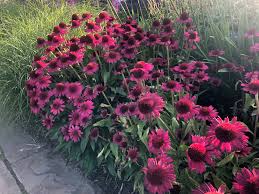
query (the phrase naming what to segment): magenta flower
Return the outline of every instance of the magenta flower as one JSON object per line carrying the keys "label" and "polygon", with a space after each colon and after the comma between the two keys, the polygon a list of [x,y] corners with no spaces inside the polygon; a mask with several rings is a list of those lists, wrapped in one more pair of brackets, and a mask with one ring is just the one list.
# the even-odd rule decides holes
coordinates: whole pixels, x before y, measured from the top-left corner
{"label": "magenta flower", "polygon": [[259,93],[259,79],[254,79],[256,80],[251,80],[249,83],[245,84],[244,83],[240,85],[243,86],[243,90],[247,92],[255,95]]}
{"label": "magenta flower", "polygon": [[53,102],[51,106],[50,105],[51,111],[51,112],[53,115],[57,115],[64,111],[65,105],[64,106],[64,101],[62,99],[58,98],[56,98]]}
{"label": "magenta flower", "polygon": [[127,104],[119,104],[115,109],[115,114],[119,116],[127,116],[128,114],[128,112],[129,108]]}
{"label": "magenta flower", "polygon": [[226,186],[225,185],[221,185],[218,189],[214,188],[213,185],[212,185],[209,183],[205,183],[201,185],[198,188],[193,190],[192,193],[193,194],[225,194],[226,188]]}
{"label": "magenta flower", "polygon": [[134,147],[135,148],[129,148],[127,151],[127,158],[131,160],[131,161],[135,163],[136,162],[137,162],[139,155],[138,149]]}
{"label": "magenta flower", "polygon": [[176,177],[174,171],[174,167],[172,163],[172,159],[167,156],[163,155],[162,155],[155,158],[149,158],[147,164],[147,166],[143,168],[143,171],[145,175],[144,179],[144,183],[146,188],[149,192],[154,194],[159,193],[157,194],[162,194],[169,191],[172,187],[173,189],[173,184],[176,179]]}
{"label": "magenta flower", "polygon": [[221,154],[220,153],[215,147],[211,146],[206,138],[207,137],[197,136],[192,136],[192,144],[191,144],[186,152],[188,161],[188,163],[190,170],[196,171],[197,173],[201,173],[205,172],[206,168],[205,164],[213,165],[214,163],[213,159],[215,158],[219,158]]}
{"label": "magenta flower", "polygon": [[179,119],[181,118],[185,120],[186,121],[193,118],[196,113],[197,115],[197,107],[194,102],[195,98],[196,97],[190,97],[190,95],[188,94],[183,97],[179,99],[179,101],[175,103],[175,107],[177,112],[177,118]]}
{"label": "magenta flower", "polygon": [[47,115],[42,121],[43,127],[44,125],[47,129],[51,129],[53,126],[53,124],[54,120],[52,115]]}
{"label": "magenta flower", "polygon": [[179,82],[172,80],[171,80],[167,82],[162,84],[162,89],[165,91],[176,92],[180,92],[182,90],[182,86]]}
{"label": "magenta flower", "polygon": [[197,119],[205,121],[211,121],[218,116],[218,112],[211,106],[201,106],[198,108],[198,112],[196,116]]}
{"label": "magenta flower", "polygon": [[148,147],[149,151],[154,154],[157,155],[159,154],[168,152],[171,148],[171,144],[169,134],[168,136],[168,131],[164,131],[163,129],[158,129],[157,131],[153,131],[149,134]]}
{"label": "magenta flower", "polygon": [[211,139],[211,142],[214,146],[219,147],[221,151],[225,151],[229,153],[232,151],[236,151],[244,149],[248,144],[248,137],[244,133],[249,131],[249,130],[246,125],[240,122],[238,122],[236,117],[235,117],[231,120],[230,121],[228,117],[223,120],[219,117],[213,120],[211,125],[207,136]]}
{"label": "magenta flower", "polygon": [[162,98],[156,93],[147,93],[140,97],[140,99],[138,101],[139,118],[143,120],[149,119],[156,118],[160,116],[160,113],[163,109],[165,105],[165,104]]}
{"label": "magenta flower", "polygon": [[70,126],[66,125],[62,127],[61,126],[60,130],[63,136],[64,141],[67,142],[70,140],[69,131],[69,127]]}
{"label": "magenta flower", "polygon": [[241,171],[236,174],[235,178],[235,182],[233,183],[233,187],[235,191],[241,194],[259,194],[259,169],[253,169],[251,172],[250,170],[246,168],[242,168]]}
{"label": "magenta flower", "polygon": [[66,96],[69,98],[73,99],[77,98],[81,95],[83,88],[82,84],[79,82],[76,82],[72,83],[66,83]]}
{"label": "magenta flower", "polygon": [[75,143],[79,141],[82,136],[83,133],[78,126],[70,126],[69,129],[68,133],[69,132],[70,139]]}
{"label": "magenta flower", "polygon": [[97,72],[99,68],[99,64],[95,62],[91,62],[87,64],[83,69],[84,72],[88,75],[93,75]]}

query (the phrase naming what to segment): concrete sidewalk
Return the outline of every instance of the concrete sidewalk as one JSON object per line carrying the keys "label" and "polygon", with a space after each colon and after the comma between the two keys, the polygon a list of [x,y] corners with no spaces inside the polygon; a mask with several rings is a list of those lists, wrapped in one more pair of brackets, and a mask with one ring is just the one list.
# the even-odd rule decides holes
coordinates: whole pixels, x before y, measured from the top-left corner
{"label": "concrete sidewalk", "polygon": [[37,143],[32,137],[21,130],[8,126],[0,125],[0,146],[3,153],[0,156],[0,194],[20,194],[18,193],[27,194],[102,194],[101,190],[84,177],[80,173],[77,169],[70,166],[66,166],[66,164],[62,157],[58,154],[54,154],[48,145]]}

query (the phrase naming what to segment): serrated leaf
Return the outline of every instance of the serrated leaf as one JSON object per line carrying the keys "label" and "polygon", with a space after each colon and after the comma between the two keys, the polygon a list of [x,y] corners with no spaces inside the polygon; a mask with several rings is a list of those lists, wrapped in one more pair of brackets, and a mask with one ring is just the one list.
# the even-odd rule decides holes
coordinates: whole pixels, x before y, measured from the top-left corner
{"label": "serrated leaf", "polygon": [[232,153],[228,155],[223,159],[216,164],[216,166],[221,167],[219,166],[223,166],[232,161],[234,157],[234,152],[232,152]]}

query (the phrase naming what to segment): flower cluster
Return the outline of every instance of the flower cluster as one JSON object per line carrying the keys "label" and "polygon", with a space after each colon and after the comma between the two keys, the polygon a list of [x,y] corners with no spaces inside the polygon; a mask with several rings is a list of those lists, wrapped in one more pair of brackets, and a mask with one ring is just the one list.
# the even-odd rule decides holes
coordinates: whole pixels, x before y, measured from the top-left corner
{"label": "flower cluster", "polygon": [[[26,90],[29,98],[31,111],[41,117],[42,123],[59,142],[61,146],[69,152],[75,150],[75,158],[85,157],[88,168],[107,162],[109,172],[114,175],[125,176],[135,178],[136,188],[140,188],[139,177],[144,176],[143,182],[148,192],[161,194],[170,191],[181,179],[181,169],[200,176],[207,171],[214,173],[219,161],[228,156],[244,157],[250,153],[251,149],[248,145],[248,127],[235,117],[231,119],[227,118],[223,119],[218,116],[218,112],[212,105],[200,105],[197,101],[201,88],[210,83],[212,87],[220,85],[221,81],[217,78],[211,77],[210,64],[201,58],[196,60],[190,57],[191,52],[195,51],[201,38],[187,12],[182,12],[175,21],[168,18],[153,21],[152,26],[147,30],[140,27],[137,21],[132,18],[127,18],[122,24],[104,10],[96,18],[89,13],[85,13],[81,15],[73,14],[70,23],[59,23],[46,38],[38,37],[37,46],[43,54],[35,56],[32,65],[32,70],[26,83]],[[248,194],[253,188],[258,189],[258,174],[256,170],[243,169],[248,178],[244,180],[238,172],[234,184],[234,190]],[[223,193],[227,190],[224,184],[217,189],[211,184],[213,180],[209,178],[203,181],[198,189],[192,188],[194,193]],[[242,85],[244,90],[252,94],[258,94],[259,88],[259,72],[253,72],[245,76],[250,82]],[[227,69],[234,72],[243,72],[240,67],[231,63],[221,65],[218,69]],[[212,58],[222,56],[225,52],[221,50],[211,50],[208,55]]]}

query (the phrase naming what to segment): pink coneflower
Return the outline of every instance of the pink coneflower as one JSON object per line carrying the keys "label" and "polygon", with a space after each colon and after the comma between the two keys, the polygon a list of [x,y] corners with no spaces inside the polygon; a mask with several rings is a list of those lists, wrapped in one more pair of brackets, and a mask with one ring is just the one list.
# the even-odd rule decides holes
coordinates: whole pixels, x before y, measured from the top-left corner
{"label": "pink coneflower", "polygon": [[198,112],[196,116],[197,119],[205,121],[210,121],[217,117],[218,116],[218,112],[211,106],[201,106],[198,108]]}
{"label": "pink coneflower", "polygon": [[137,103],[138,103],[139,117],[139,118],[143,120],[148,119],[156,118],[160,116],[160,113],[163,109],[165,105],[165,104],[162,98],[156,93],[147,93],[140,97],[140,98]]}
{"label": "pink coneflower", "polygon": [[87,86],[84,91],[83,93],[83,97],[87,99],[88,100],[92,100],[96,98],[98,94],[98,92],[94,89],[89,86]]}
{"label": "pink coneflower", "polygon": [[102,11],[101,13],[100,11],[99,18],[98,17],[99,21],[102,21],[100,22],[105,21],[109,21],[111,17],[108,12],[104,11]]}
{"label": "pink coneflower", "polygon": [[37,81],[36,80],[36,84],[37,88],[42,89],[48,88],[52,81],[51,80],[51,76],[47,75],[39,77]]}
{"label": "pink coneflower", "polygon": [[208,74],[203,71],[198,72],[193,74],[193,79],[198,82],[202,82],[210,80],[209,79],[209,78]]}
{"label": "pink coneflower", "polygon": [[49,62],[47,70],[49,72],[55,72],[60,70],[60,68],[57,58],[55,58]]}
{"label": "pink coneflower", "polygon": [[33,98],[31,99],[30,100],[30,106],[31,112],[35,113],[33,114],[38,114],[43,106],[39,103],[38,99]]}
{"label": "pink coneflower", "polygon": [[125,58],[130,59],[134,59],[136,56],[137,52],[136,48],[125,48],[121,50],[121,53]]}
{"label": "pink coneflower", "polygon": [[84,53],[80,52],[82,51],[78,51],[76,52],[69,52],[68,57],[68,65],[72,65],[74,64],[81,63],[83,61]]}
{"label": "pink coneflower", "polygon": [[64,83],[57,83],[55,89],[54,87],[53,94],[56,96],[64,96],[66,93],[66,89],[67,85]]}
{"label": "pink coneflower", "polygon": [[233,187],[235,191],[241,194],[259,194],[259,169],[253,169],[251,172],[250,170],[246,168],[242,168],[241,171],[242,172],[238,172],[235,177],[235,182],[233,183]]}
{"label": "pink coneflower", "polygon": [[164,58],[154,58],[152,59],[151,60],[153,65],[155,66],[159,66],[163,67],[167,65],[167,60]]}
{"label": "pink coneflower", "polygon": [[53,126],[53,124],[54,120],[52,115],[47,115],[42,121],[43,127],[44,125],[47,129],[51,129]]}
{"label": "pink coneflower", "polygon": [[51,106],[50,105],[51,110],[50,110],[52,114],[57,115],[64,111],[65,105],[64,106],[64,101],[62,99],[58,98],[56,98],[53,102]]}
{"label": "pink coneflower", "polygon": [[97,32],[101,30],[101,29],[100,25],[93,21],[90,21],[86,22],[86,27],[85,31],[89,33]]}
{"label": "pink coneflower", "polygon": [[80,27],[81,23],[81,21],[79,20],[72,20],[71,23],[71,28],[76,28]]}
{"label": "pink coneflower", "polygon": [[161,45],[168,46],[171,44],[171,37],[168,35],[165,35],[161,36],[158,43]]}
{"label": "pink coneflower", "polygon": [[121,63],[117,65],[116,65],[115,69],[116,68],[114,72],[115,75],[120,75],[124,72],[128,65],[126,64],[128,63]]}
{"label": "pink coneflower", "polygon": [[191,72],[193,69],[193,65],[189,63],[181,63],[176,66],[171,68],[172,71],[179,73]]}
{"label": "pink coneflower", "polygon": [[51,96],[51,92],[45,91],[41,91],[39,92],[37,98],[38,96],[38,103],[43,106],[47,103],[48,103]]}
{"label": "pink coneflower", "polygon": [[168,131],[164,131],[163,129],[158,129],[157,131],[153,131],[149,134],[148,147],[149,151],[154,154],[157,155],[159,154],[168,152],[171,148],[171,144],[169,134],[168,136]]}
{"label": "pink coneflower", "polygon": [[34,70],[30,72],[29,76],[31,80],[35,81],[36,80],[42,75],[42,71],[38,70]]}
{"label": "pink coneflower", "polygon": [[131,161],[135,163],[136,162],[137,162],[139,155],[138,149],[135,147],[131,148],[130,147],[127,151],[127,158],[131,160]]}
{"label": "pink coneflower", "polygon": [[124,133],[122,132],[116,132],[113,136],[113,143],[118,144],[116,145],[120,145],[123,140],[124,136]]}
{"label": "pink coneflower", "polygon": [[138,82],[140,82],[144,80],[147,80],[149,78],[149,74],[148,71],[142,68],[134,68],[130,70],[131,75],[130,76],[130,80]]}
{"label": "pink coneflower", "polygon": [[114,63],[118,62],[121,58],[121,57],[120,53],[114,51],[110,51],[110,52],[105,53],[104,58],[106,62],[110,63]]}
{"label": "pink coneflower", "polygon": [[69,131],[69,127],[70,126],[66,125],[62,127],[61,126],[60,130],[63,136],[64,141],[67,142],[70,140]]}
{"label": "pink coneflower", "polygon": [[96,141],[98,139],[99,133],[99,128],[95,127],[93,128],[92,128],[89,135],[91,139]]}
{"label": "pink coneflower", "polygon": [[187,12],[183,12],[179,15],[181,16],[175,20],[178,21],[180,23],[184,24],[191,23],[192,22],[192,18],[190,18],[188,13]]}
{"label": "pink coneflower", "polygon": [[34,61],[32,65],[38,69],[36,70],[41,70],[45,69],[48,65],[48,63],[42,60],[36,60],[38,61]]}
{"label": "pink coneflower", "polygon": [[82,122],[82,117],[81,113],[77,110],[76,110],[72,111],[72,112],[69,116],[70,125],[80,125]]}
{"label": "pink coneflower", "polygon": [[210,165],[214,164],[213,158],[219,158],[221,154],[220,153],[220,152],[210,145],[206,137],[198,136],[192,136],[192,144],[191,144],[186,152],[187,157],[190,170],[196,171],[197,173],[201,173],[205,172],[206,169],[205,164],[206,163]]}
{"label": "pink coneflower", "polygon": [[176,102],[175,106],[177,113],[177,118],[179,119],[181,118],[185,120],[186,122],[189,119],[193,118],[194,116],[197,112],[196,106],[194,102],[195,101],[195,97],[190,97],[190,95],[188,94],[181,98],[180,98],[178,102]]}
{"label": "pink coneflower", "polygon": [[250,83],[246,84],[241,84],[242,87],[243,85],[243,90],[247,92],[256,95],[254,94],[258,94],[259,90],[259,79],[255,79],[257,80],[251,80]]}
{"label": "pink coneflower", "polygon": [[46,42],[46,40],[44,38],[40,37],[38,37],[37,40],[37,47],[40,48],[44,47]]}
{"label": "pink coneflower", "polygon": [[108,48],[111,46],[114,46],[115,44],[115,40],[111,37],[108,35],[103,35],[101,39],[101,42],[100,42],[103,47]]}
{"label": "pink coneflower", "polygon": [[82,20],[88,20],[92,18],[92,14],[88,12],[84,13],[82,15]]}
{"label": "pink coneflower", "polygon": [[66,28],[62,28],[59,26],[54,26],[53,31],[54,35],[63,35],[67,33],[67,29]]}
{"label": "pink coneflower", "polygon": [[205,183],[201,185],[197,188],[192,191],[192,194],[225,194],[226,188],[226,186],[225,185],[221,185],[218,189],[214,188],[213,185],[212,185],[209,183]]}
{"label": "pink coneflower", "polygon": [[190,30],[186,32],[185,31],[184,35],[187,39],[188,41],[192,43],[195,42],[199,42],[200,41],[200,37],[198,36],[198,32],[196,31]]}
{"label": "pink coneflower", "polygon": [[81,83],[77,82],[72,82],[74,83],[66,83],[66,96],[69,98],[74,99],[78,98],[81,94],[83,89],[83,85],[82,87]]}
{"label": "pink coneflower", "polygon": [[154,66],[153,65],[153,64],[142,61],[138,61],[135,65],[134,68],[141,68],[147,71],[152,71]]}
{"label": "pink coneflower", "polygon": [[155,20],[152,22],[152,26],[155,28],[161,27],[160,26],[161,24],[159,20]]}
{"label": "pink coneflower", "polygon": [[128,109],[129,116],[134,116],[138,115],[138,110],[137,103],[135,102],[130,102],[132,103],[128,103],[128,107],[129,111]]}
{"label": "pink coneflower", "polygon": [[83,69],[84,72],[88,75],[94,75],[99,69],[99,64],[95,62],[89,62]]}
{"label": "pink coneflower", "polygon": [[165,26],[171,26],[173,23],[171,19],[169,18],[164,18],[162,21],[163,28]]}
{"label": "pink coneflower", "polygon": [[199,61],[192,61],[190,64],[192,65],[194,69],[200,71],[204,71],[208,69],[208,66],[204,64],[206,63]]}
{"label": "pink coneflower", "polygon": [[214,57],[218,57],[224,55],[225,52],[223,50],[217,49],[215,50],[213,50],[209,51],[209,56]]}
{"label": "pink coneflower", "polygon": [[79,141],[83,133],[78,126],[70,126],[69,129],[68,133],[69,132],[70,139],[75,143]]}
{"label": "pink coneflower", "polygon": [[147,43],[145,43],[149,46],[153,46],[157,44],[159,40],[159,39],[158,35],[154,34],[150,34],[147,38]]}
{"label": "pink coneflower", "polygon": [[115,110],[115,114],[119,116],[128,116],[128,110],[129,108],[127,104],[121,104],[117,105],[117,106]]}
{"label": "pink coneflower", "polygon": [[157,71],[153,71],[150,77],[151,77],[151,80],[155,81],[164,76],[164,71],[162,70],[155,70]]}
{"label": "pink coneflower", "polygon": [[182,86],[179,82],[172,80],[171,80],[167,82],[162,84],[162,88],[164,91],[179,92],[182,90]]}
{"label": "pink coneflower", "polygon": [[81,115],[88,116],[92,114],[94,107],[93,102],[89,100],[88,100],[84,102],[79,104],[78,110]]}
{"label": "pink coneflower", "polygon": [[97,84],[94,88],[94,90],[98,95],[106,90],[106,87],[105,86],[101,84]]}
{"label": "pink coneflower", "polygon": [[228,117],[223,120],[219,117],[213,120],[208,133],[208,137],[212,138],[211,139],[211,142],[214,146],[219,147],[221,151],[231,152],[232,151],[241,150],[245,147],[247,147],[248,139],[248,137],[244,134],[250,130],[245,125],[244,123],[238,122],[236,117],[235,117],[231,120],[230,121]]}
{"label": "pink coneflower", "polygon": [[96,41],[94,36],[95,35],[89,34],[85,35],[80,37],[80,41],[79,41],[81,45],[94,47],[96,45]]}
{"label": "pink coneflower", "polygon": [[144,179],[144,183],[146,188],[149,192],[154,194],[159,193],[157,194],[162,194],[169,191],[172,187],[173,189],[173,184],[176,179],[176,177],[174,173],[174,166],[172,163],[172,159],[167,156],[163,155],[155,158],[149,158],[147,162],[147,166],[143,168],[143,171],[145,175]]}

